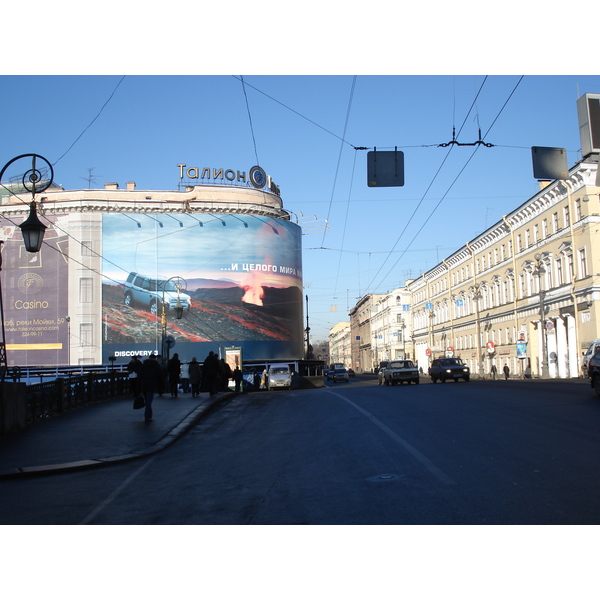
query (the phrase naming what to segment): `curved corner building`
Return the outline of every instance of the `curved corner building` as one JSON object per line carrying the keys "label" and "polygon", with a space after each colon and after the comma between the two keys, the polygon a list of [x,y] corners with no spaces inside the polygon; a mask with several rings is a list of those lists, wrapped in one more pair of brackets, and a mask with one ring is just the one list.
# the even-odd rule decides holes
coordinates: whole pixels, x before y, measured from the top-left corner
{"label": "curved corner building", "polygon": [[[248,185],[244,173],[237,173],[238,186],[232,182],[231,171],[218,170],[228,183],[184,185],[183,191],[138,191],[132,181],[123,190],[116,184],[105,184],[105,189],[68,191],[53,187],[36,197],[39,218],[48,226],[40,254],[26,253],[18,225],[27,217],[31,195],[23,194],[4,195],[1,199],[2,280],[7,366],[78,365],[128,361],[131,355],[177,353],[186,362],[195,356],[201,362],[210,350],[223,355],[228,347],[243,352],[244,360],[297,360],[303,357],[301,229],[284,209],[278,189],[261,169],[253,168]],[[188,169],[186,175],[198,179],[198,170]]]}

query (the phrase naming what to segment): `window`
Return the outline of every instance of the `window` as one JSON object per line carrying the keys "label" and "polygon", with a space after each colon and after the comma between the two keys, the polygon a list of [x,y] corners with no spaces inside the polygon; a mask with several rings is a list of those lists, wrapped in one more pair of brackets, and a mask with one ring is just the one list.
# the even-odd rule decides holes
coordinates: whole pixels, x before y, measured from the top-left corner
{"label": "window", "polygon": [[558,257],[555,261],[556,283],[557,286],[561,286],[565,283],[564,280],[562,266],[562,257]]}
{"label": "window", "polygon": [[517,239],[517,252],[520,252],[522,249],[522,238],[521,234],[518,234]]}
{"label": "window", "polygon": [[534,243],[537,243],[539,239],[539,225],[537,224],[535,224],[533,230],[533,239]]}
{"label": "window", "polygon": [[579,258],[579,275],[581,279],[588,276],[587,264],[586,253],[586,248],[582,248],[578,250]]}
{"label": "window", "polygon": [[543,238],[544,238],[548,237],[549,233],[548,226],[548,222],[546,218],[542,220],[542,234]]}
{"label": "window", "polygon": [[82,241],[81,244],[81,250],[82,256],[91,256],[93,255],[92,246],[92,242],[90,241]]}
{"label": "window", "polygon": [[567,206],[565,206],[563,210],[564,220],[564,225],[565,227],[569,227],[570,225],[570,214],[569,207]]}
{"label": "window", "polygon": [[80,323],[80,346],[93,346],[93,327],[92,323]]}
{"label": "window", "polygon": [[93,302],[93,279],[88,277],[80,277],[79,295],[79,299],[80,303],[89,303]]}
{"label": "window", "polygon": [[575,202],[575,219],[577,220],[581,220],[582,216],[581,205],[581,199],[577,198]]}
{"label": "window", "polygon": [[559,229],[558,212],[554,212],[552,217],[553,221],[552,220],[553,229],[553,233],[556,233]]}
{"label": "window", "polygon": [[530,232],[529,228],[525,233],[525,245],[526,247],[530,247],[531,245]]}

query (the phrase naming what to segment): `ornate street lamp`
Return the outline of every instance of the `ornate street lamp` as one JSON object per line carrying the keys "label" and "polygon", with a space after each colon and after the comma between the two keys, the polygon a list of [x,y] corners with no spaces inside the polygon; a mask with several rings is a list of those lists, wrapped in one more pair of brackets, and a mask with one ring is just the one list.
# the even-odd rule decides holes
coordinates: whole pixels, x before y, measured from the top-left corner
{"label": "ornate street lamp", "polygon": [[542,286],[542,277],[546,272],[544,259],[549,253],[538,253],[533,257],[536,261],[536,268],[532,273],[538,277],[539,304],[540,316],[540,328],[542,348],[541,378],[549,379],[549,372],[547,356],[546,328],[545,315],[544,296]]}
{"label": "ornate street lamp", "polygon": [[[53,183],[53,170],[51,164],[44,158],[36,154],[24,154],[14,158],[5,165],[0,172],[0,185],[9,167],[19,161],[24,165],[28,165],[31,158],[31,168],[23,167],[27,169],[24,173],[14,177],[10,180],[19,181],[25,190],[32,193],[32,199],[29,217],[20,225],[26,250],[33,253],[39,252],[43,239],[47,227],[38,219],[36,211],[35,194],[45,190]],[[6,343],[2,294],[1,281],[0,277],[0,314],[2,337],[0,344],[0,377],[3,382],[7,368]],[[0,272],[2,267],[2,261],[0,255]]]}
{"label": "ornate street lamp", "polygon": [[162,285],[162,336],[162,346],[163,358],[166,350],[166,361],[168,362],[170,353],[170,349],[174,342],[172,338],[168,341],[167,336],[167,317],[165,305],[165,291],[167,291],[168,284],[173,280],[179,280],[175,285],[177,292],[177,300],[173,309],[175,313],[175,317],[178,321],[182,318],[184,308],[180,300],[180,293],[182,288],[186,285],[184,280],[178,276],[174,276],[165,281]]}

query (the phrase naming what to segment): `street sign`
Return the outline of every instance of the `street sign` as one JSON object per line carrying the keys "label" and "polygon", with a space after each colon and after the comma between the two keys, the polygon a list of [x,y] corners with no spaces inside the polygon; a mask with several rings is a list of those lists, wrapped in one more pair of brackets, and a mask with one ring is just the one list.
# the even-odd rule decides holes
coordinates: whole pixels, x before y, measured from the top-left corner
{"label": "street sign", "polygon": [[164,343],[166,348],[170,349],[174,347],[175,343],[176,343],[174,337],[169,335],[164,338]]}
{"label": "street sign", "polygon": [[379,151],[375,150],[367,153],[367,173],[368,187],[396,187],[404,185],[404,153],[396,149],[393,151]]}

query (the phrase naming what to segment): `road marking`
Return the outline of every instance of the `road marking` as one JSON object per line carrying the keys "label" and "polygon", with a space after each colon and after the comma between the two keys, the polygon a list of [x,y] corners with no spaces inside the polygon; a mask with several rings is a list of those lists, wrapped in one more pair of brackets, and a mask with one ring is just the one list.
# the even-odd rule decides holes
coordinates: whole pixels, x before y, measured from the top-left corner
{"label": "road marking", "polygon": [[79,524],[82,525],[88,524],[114,500],[126,487],[132,483],[135,478],[153,462],[157,455],[154,455],[147,460],[140,468],[135,471],[118,487]]}
{"label": "road marking", "polygon": [[340,398],[352,406],[369,419],[372,423],[400,445],[414,457],[419,462],[442,482],[447,485],[456,485],[456,482],[448,476],[420,452],[409,443],[384,424],[370,413],[340,394],[327,390],[327,392]]}

